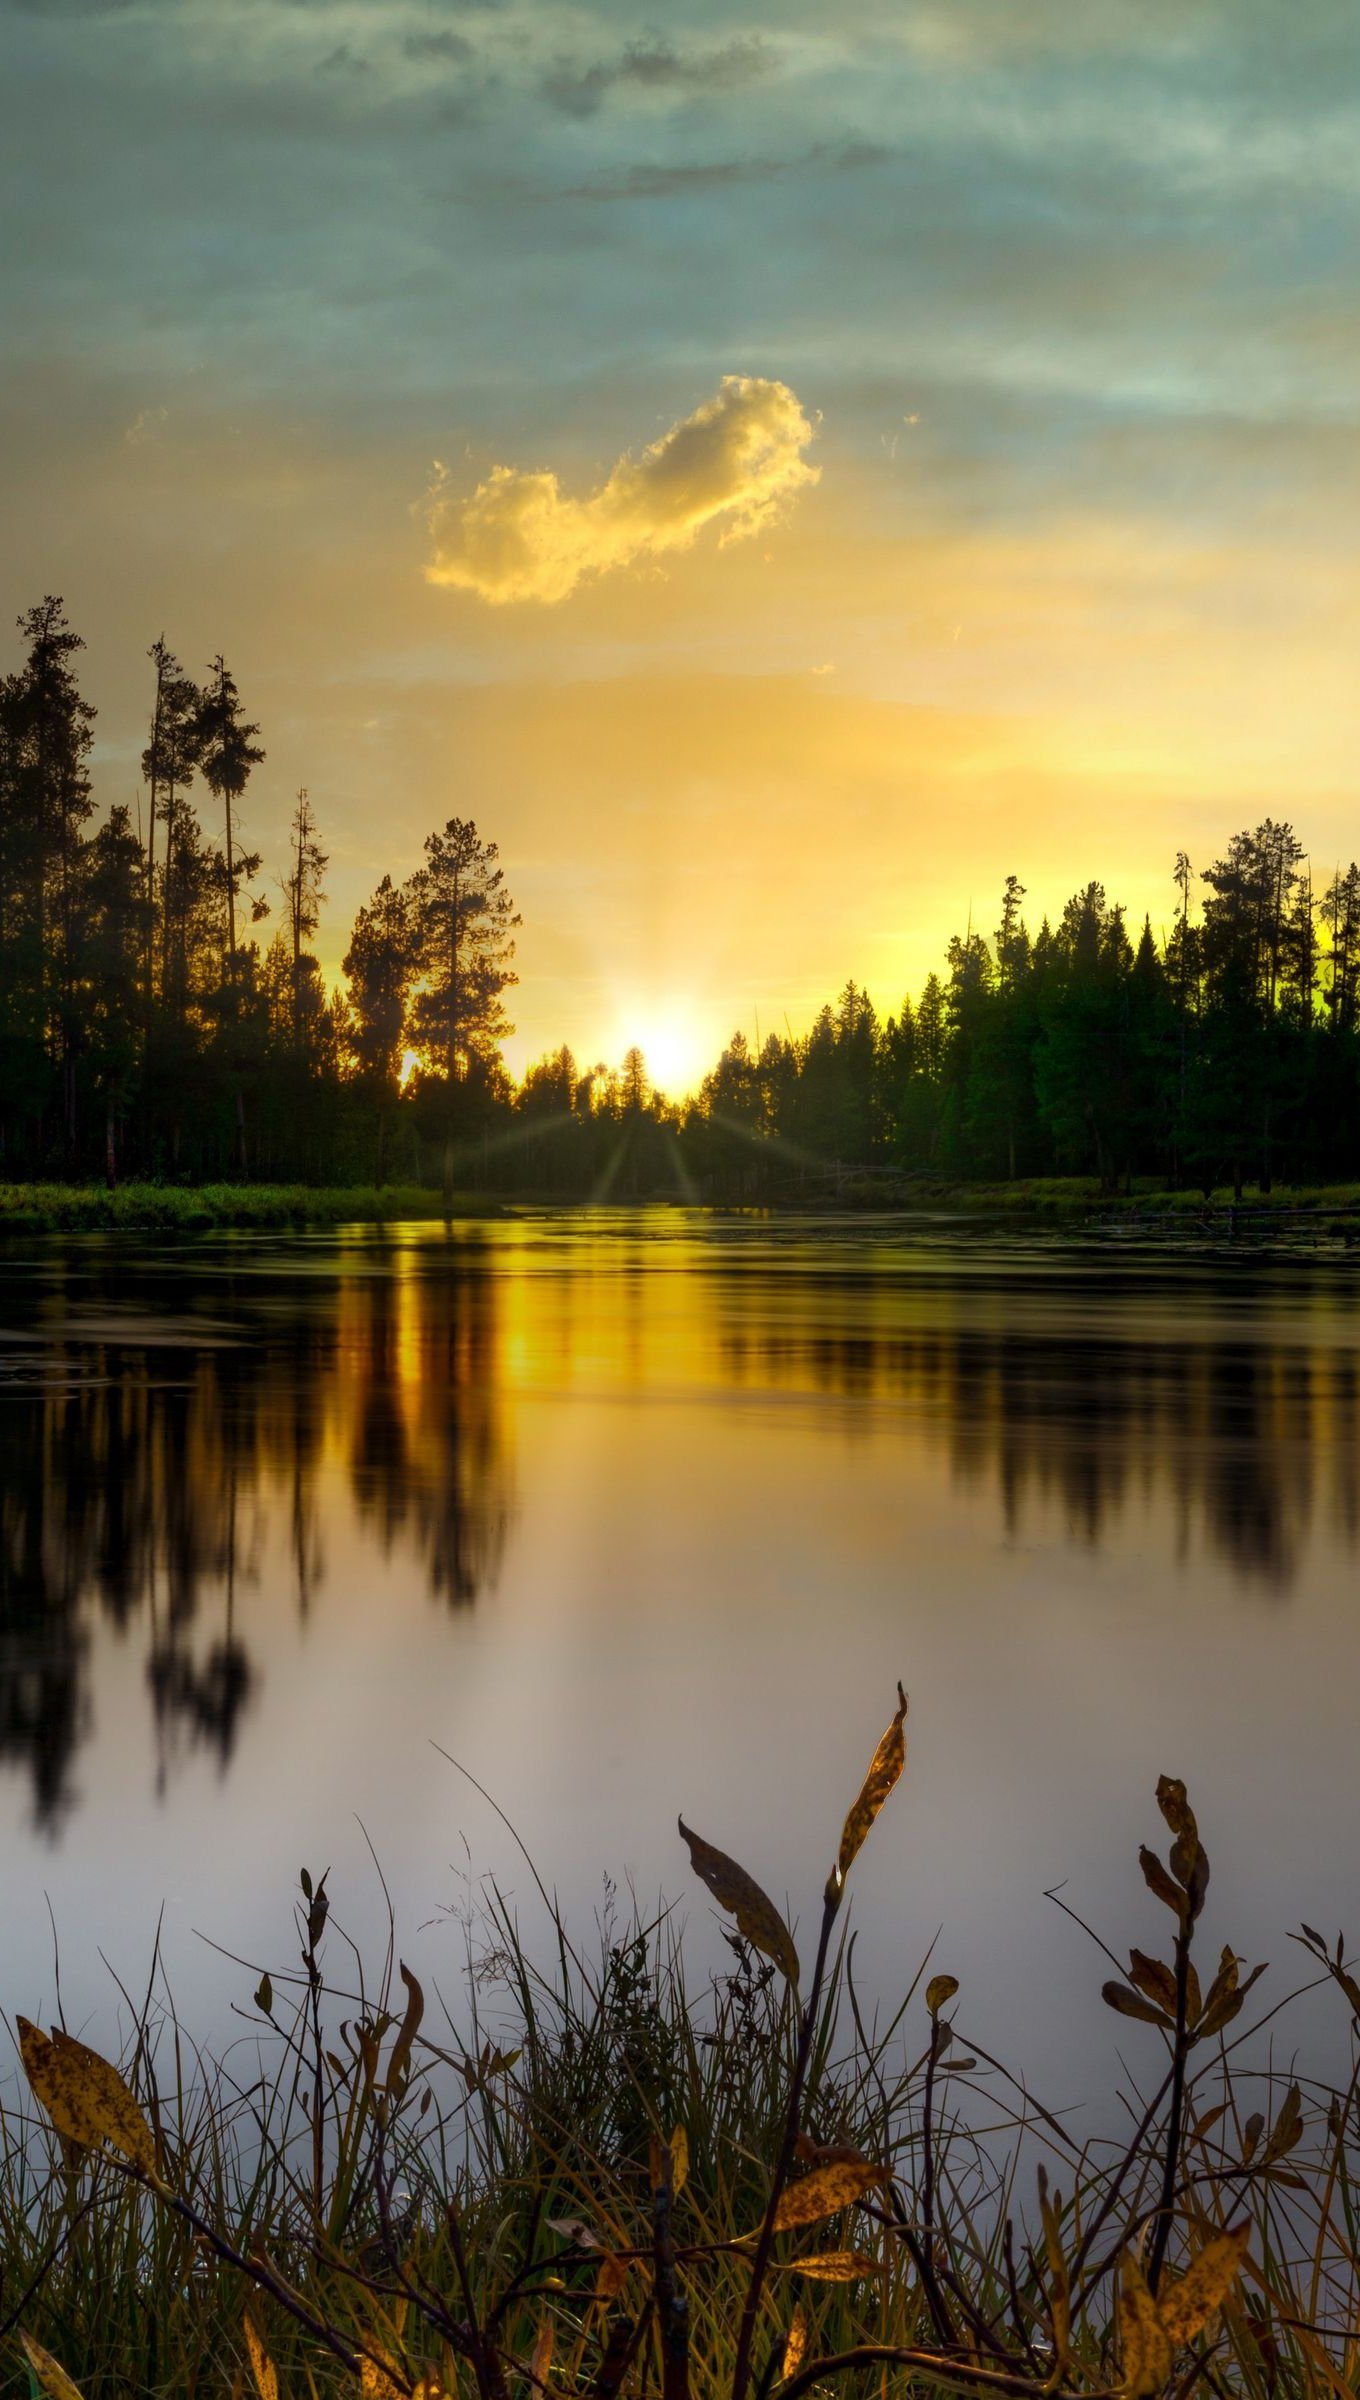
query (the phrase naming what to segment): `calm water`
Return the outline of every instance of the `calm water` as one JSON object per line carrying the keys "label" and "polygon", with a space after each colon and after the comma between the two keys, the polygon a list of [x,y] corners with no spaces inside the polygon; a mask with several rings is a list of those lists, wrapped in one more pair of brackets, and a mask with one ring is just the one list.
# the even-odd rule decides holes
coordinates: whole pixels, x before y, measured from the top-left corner
{"label": "calm water", "polygon": [[810,1919],[846,1805],[902,1675],[913,1693],[908,1778],[859,1875],[865,1979],[884,1991],[943,1925],[936,1961],[964,1977],[965,2024],[1069,2090],[1100,2070],[1117,2034],[1089,2003],[1103,1967],[1042,1893],[1055,1883],[1118,1944],[1162,1932],[1134,1864],[1159,1768],[1186,1774],[1215,1867],[1208,1936],[1290,1969],[1283,1933],[1301,1917],[1360,1930],[1355,1728],[1360,1677],[1360,1271],[1339,1259],[1271,1262],[951,1238],[947,1228],[728,1224],[673,1214],[301,1236],[225,1236],[166,1245],[97,1238],[0,1253],[0,1825],[8,1902],[0,2006],[36,2014],[52,1999],[52,1910],[68,2007],[97,2027],[110,1987],[98,1953],[132,1981],[143,1972],[161,1906],[178,2001],[195,2029],[211,2032],[250,1985],[196,1937],[285,1963],[295,1871],[331,1867],[336,1918],[366,1938],[382,1921],[370,1841],[393,1890],[405,1956],[453,1984],[469,1877],[497,1872],[532,1910],[531,1882],[494,1815],[432,1745],[449,1749],[496,1795],[570,1909],[589,1919],[609,1875],[685,1897],[699,1953],[715,1939],[674,1829],[678,1808]]}

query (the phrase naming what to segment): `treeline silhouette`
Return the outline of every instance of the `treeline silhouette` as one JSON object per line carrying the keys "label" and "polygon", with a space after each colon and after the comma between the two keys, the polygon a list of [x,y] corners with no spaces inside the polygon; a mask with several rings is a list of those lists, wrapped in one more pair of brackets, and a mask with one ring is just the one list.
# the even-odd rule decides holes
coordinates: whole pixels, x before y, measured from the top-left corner
{"label": "treeline silhouette", "polygon": [[1134,928],[1096,880],[1031,932],[1018,877],[1007,877],[993,934],[957,933],[921,992],[884,1019],[852,980],[803,1036],[772,1034],[757,1048],[738,1032],[694,1095],[681,1104],[656,1092],[636,1048],[617,1067],[580,1065],[565,1046],[512,1081],[501,1056],[518,921],[493,844],[457,816],[427,838],[421,865],[402,882],[385,877],[351,929],[343,990],[327,991],[315,951],[328,860],[308,791],[296,795],[273,911],[244,832],[248,787],[265,754],[221,655],[198,683],[160,639],[152,646],[140,809],[119,803],[96,825],[89,770],[94,716],[75,675],[80,641],[52,596],[20,618],[24,658],[0,683],[0,1175],[331,1182],[402,1180],[598,1198],[653,1194],[763,1201],[863,1179],[1093,1176],[1110,1193],[1137,1175],[1197,1188],[1360,1177],[1360,866],[1335,867],[1320,884],[1291,825],[1266,818],[1198,874],[1180,852],[1170,932]]}

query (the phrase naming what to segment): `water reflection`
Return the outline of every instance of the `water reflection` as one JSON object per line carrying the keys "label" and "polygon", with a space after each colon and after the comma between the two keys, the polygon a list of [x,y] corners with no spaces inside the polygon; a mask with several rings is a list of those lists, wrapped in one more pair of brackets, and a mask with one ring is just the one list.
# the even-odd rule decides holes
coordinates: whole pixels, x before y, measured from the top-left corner
{"label": "water reflection", "polygon": [[[1022,1270],[1009,1284],[961,1275],[960,1293],[933,1286],[925,1296],[868,1290],[853,1278],[839,1283],[834,1311],[849,1323],[828,1323],[825,1287],[818,1310],[769,1325],[730,1293],[722,1350],[732,1380],[761,1388],[818,1391],[854,1403],[863,1424],[871,1404],[889,1403],[910,1413],[927,1443],[944,1452],[954,1481],[997,1503],[1006,1536],[1019,1540],[1038,1510],[1059,1509],[1068,1538],[1096,1550],[1139,1504],[1166,1503],[1174,1519],[1176,1557],[1185,1559],[1198,1532],[1241,1581],[1282,1596],[1289,1590],[1319,1515],[1348,1550],[1360,1540],[1360,1333],[1353,1285],[1286,1288],[1284,1321],[1270,1310],[1249,1335],[1241,1326],[1242,1279],[1218,1286],[1205,1268],[1192,1295],[1178,1278],[1070,1286],[1051,1272],[1036,1316],[1034,1286]],[[1319,1298],[1326,1309],[1325,1340],[1315,1317]],[[952,1322],[962,1295],[967,1319]]]}
{"label": "water reflection", "polygon": [[[960,1250],[715,1228],[652,1239],[559,1226],[210,1243],[162,1252],[86,1242],[0,1258],[0,1761],[27,1776],[37,1821],[53,1829],[73,1805],[76,1762],[100,1709],[128,1708],[125,1661],[139,1677],[161,1795],[195,1755],[228,1767],[244,1721],[260,1706],[286,1625],[317,1646],[354,1635],[326,1628],[327,1596],[356,1557],[397,1563],[445,1607],[462,1613],[497,1583],[520,1482],[552,1518],[531,1572],[548,1588],[574,1541],[599,1541],[612,1511],[610,1414],[595,1419],[572,1483],[550,1481],[546,1452],[515,1433],[529,1402],[660,1404],[630,1456],[662,1461],[662,1534],[703,1518],[713,1473],[772,1455],[744,1449],[747,1402],[795,1403],[819,1442],[876,1443],[887,1480],[914,1461],[926,1511],[965,1495],[978,1589],[996,1577],[995,1542],[1041,1534],[1090,1550],[1145,1544],[1152,1569],[1210,1556],[1240,1588],[1286,1596],[1319,1537],[1348,1559],[1360,1540],[1360,1322],[1353,1279],[1305,1265],[1287,1274]],[[723,1428],[723,1467],[673,1411],[677,1396]],[[756,1476],[744,1503],[775,1550],[781,1537]],[[826,1542],[834,1553],[842,1500],[828,1477]]]}
{"label": "water reflection", "polygon": [[0,1761],[27,1768],[37,1820],[55,1826],[72,1800],[72,1763],[92,1721],[91,1633],[101,1623],[140,1641],[162,1792],[182,1755],[206,1747],[225,1767],[268,1662],[250,1653],[238,1623],[240,1595],[268,1573],[270,1595],[307,1618],[325,1584],[327,1519],[343,1508],[387,1550],[400,1541],[417,1552],[431,1593],[460,1608],[496,1574],[511,1506],[498,1374],[498,1289],[470,1257],[463,1268],[369,1245],[354,1259],[339,1250],[327,1265],[208,1260],[191,1281],[167,1262],[91,1252],[50,1262],[37,1282],[6,1276],[0,1405]]}

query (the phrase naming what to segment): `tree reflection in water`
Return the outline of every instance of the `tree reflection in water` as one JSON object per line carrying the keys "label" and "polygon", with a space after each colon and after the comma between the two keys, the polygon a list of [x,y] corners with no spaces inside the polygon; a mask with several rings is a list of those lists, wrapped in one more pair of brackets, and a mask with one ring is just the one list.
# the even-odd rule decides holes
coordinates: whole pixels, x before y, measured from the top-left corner
{"label": "tree reflection in water", "polygon": [[[995,1531],[1094,1549],[1151,1540],[1149,1556],[1218,1564],[1237,1588],[1285,1596],[1321,1537],[1348,1558],[1360,1539],[1360,1301],[1352,1276],[1313,1265],[1284,1273],[1077,1257],[1076,1251],[998,1250],[725,1223],[598,1229],[576,1217],[555,1226],[231,1241],[159,1252],[87,1242],[0,1256],[0,1760],[28,1773],[37,1820],[54,1827],[74,1797],[76,1760],[118,1680],[105,1664],[110,1630],[141,1646],[160,1790],[195,1752],[225,1765],[267,1673],[270,1610],[285,1594],[300,1621],[343,1607],[354,1534],[417,1575],[447,1608],[466,1610],[498,1577],[511,1511],[509,1413],[520,1386],[539,1397],[738,1404],[719,1425],[723,1460],[742,1443],[743,1394],[783,1393],[834,1402],[846,1437],[894,1444],[977,1503],[979,1576],[994,1576]],[[633,1459],[662,1457],[661,1509],[703,1514],[714,1445],[689,1452],[669,1407],[638,1433]],[[609,1416],[574,1421],[586,1439],[571,1492],[608,1490]],[[827,1557],[843,1536],[835,1475],[825,1483]]]}
{"label": "tree reflection in water", "polygon": [[240,1593],[258,1581],[271,1528],[286,1524],[294,1604],[305,1617],[324,1588],[326,1570],[320,1492],[323,1474],[339,1470],[358,1516],[388,1552],[402,1544],[419,1556],[433,1594],[464,1607],[495,1577],[509,1517],[509,1480],[499,1399],[497,1289],[469,1245],[458,1255],[385,1252],[373,1242],[294,1267],[217,1258],[192,1281],[171,1276],[165,1262],[92,1253],[50,1265],[29,1289],[11,1266],[2,1299],[11,1340],[0,1360],[0,1759],[27,1767],[38,1822],[55,1827],[74,1799],[73,1762],[93,1723],[90,1641],[97,1620],[142,1638],[162,1791],[180,1754],[206,1747],[224,1768],[262,1675],[237,1622]]}
{"label": "tree reflection in water", "polygon": [[[989,1308],[981,1280],[961,1280],[965,1321],[951,1322],[954,1295],[934,1293],[901,1324],[900,1291],[867,1295],[864,1286],[818,1283],[806,1314],[765,1324],[731,1292],[723,1335],[724,1360],[734,1381],[906,1406],[964,1486],[994,1487],[1006,1534],[1018,1537],[1036,1505],[1058,1505],[1070,1538],[1097,1549],[1135,1496],[1171,1501],[1181,1556],[1199,1532],[1240,1581],[1283,1596],[1294,1580],[1315,1512],[1325,1510],[1335,1537],[1350,1549],[1360,1540],[1360,1396],[1354,1290],[1311,1296],[1337,1302],[1348,1339],[1309,1346],[1306,1315],[1286,1339],[1248,1338],[1231,1325],[1144,1330],[1136,1292],[1124,1308],[1054,1309],[1052,1322],[1007,1322],[1011,1296],[999,1286]],[[1175,1288],[1154,1295],[1153,1319],[1175,1304]],[[873,1416],[863,1409],[853,1421],[864,1428]]]}

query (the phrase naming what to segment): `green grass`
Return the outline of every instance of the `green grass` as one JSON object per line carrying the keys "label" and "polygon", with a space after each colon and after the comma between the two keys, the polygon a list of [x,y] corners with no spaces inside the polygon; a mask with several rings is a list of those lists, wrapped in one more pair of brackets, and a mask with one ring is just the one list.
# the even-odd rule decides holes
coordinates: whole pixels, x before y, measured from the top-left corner
{"label": "green grass", "polygon": [[272,1227],[391,1221],[484,1213],[490,1203],[473,1195],[456,1195],[448,1207],[438,1192],[415,1186],[314,1187],[301,1185],[212,1184],[190,1187],[129,1182],[111,1191],[100,1185],[0,1184],[0,1235],[114,1229],[194,1232],[219,1227]]}
{"label": "green grass", "polygon": [[[1166,2393],[1176,2400],[1346,2400],[1360,2389],[1356,2074],[1336,2093],[1299,2067],[1273,1999],[1271,2068],[1232,1952],[1196,1961],[1208,1861],[1182,1785],[1158,1785],[1169,1863],[1142,1852],[1142,1874],[1167,1909],[1168,1959],[1131,1952],[1130,1974],[1105,1985],[1139,2081],[1106,2116],[1107,2138],[1079,2145],[992,2059],[968,2051],[967,1998],[949,1976],[919,1977],[886,2020],[865,2021],[841,1907],[846,1875],[901,1762],[890,1726],[849,1818],[824,1896],[816,1958],[792,1959],[787,1927],[742,1869],[692,1838],[696,1871],[736,1920],[730,1972],[695,1991],[672,1917],[611,1924],[586,1954],[549,1904],[532,1939],[494,1891],[469,1929],[462,1993],[429,2000],[387,1951],[371,1981],[306,1877],[296,1904],[290,1966],[232,1972],[243,2032],[219,2060],[194,2051],[154,1967],[144,2001],[130,1999],[124,2081],[27,2035],[32,2099],[20,2083],[0,2114],[0,2377],[22,2389],[21,2332],[42,2343],[90,2400],[141,2394],[354,2395],[386,2400],[432,2386],[476,2400],[726,2400],[939,2390],[1017,2400]],[[1342,2023],[1360,2026],[1360,1989],[1336,1950],[1304,1934],[1300,1988],[1328,1987]],[[109,2114],[120,2089],[136,2094],[134,2118]],[[31,2352],[54,2400],[70,2390]]]}
{"label": "green grass", "polygon": [[[0,1183],[0,1236],[107,1230],[194,1232],[219,1228],[282,1227],[469,1217],[495,1213],[501,1204],[492,1193],[460,1193],[447,1205],[439,1193],[423,1186],[323,1186],[220,1183],[190,1186],[129,1182],[111,1191],[100,1184]],[[1022,1178],[1011,1182],[953,1184],[943,1179],[904,1177],[895,1183],[847,1178],[841,1189],[818,1202],[828,1209],[918,1210],[923,1207],[1078,1223],[1094,1217],[1187,1224],[1206,1215],[1225,1216],[1234,1203],[1230,1188],[1216,1190],[1207,1203],[1199,1190],[1171,1192],[1148,1179],[1127,1194],[1103,1195],[1089,1177]],[[1278,1187],[1268,1196],[1249,1189],[1241,1206],[1250,1215],[1307,1210],[1325,1219],[1328,1211],[1360,1211],[1360,1184]],[[796,1214],[807,1202],[791,1198],[786,1205]]]}
{"label": "green grass", "polygon": [[1206,1197],[1199,1188],[1170,1190],[1158,1179],[1136,1179],[1130,1192],[1103,1193],[1091,1177],[1018,1178],[1012,1182],[941,1185],[938,1192],[950,1205],[969,1210],[1062,1218],[1162,1218],[1178,1223],[1235,1211],[1249,1216],[1307,1211],[1325,1217],[1328,1211],[1360,1210],[1360,1183],[1277,1185],[1267,1194],[1248,1184],[1240,1204],[1230,1186],[1218,1186]]}

